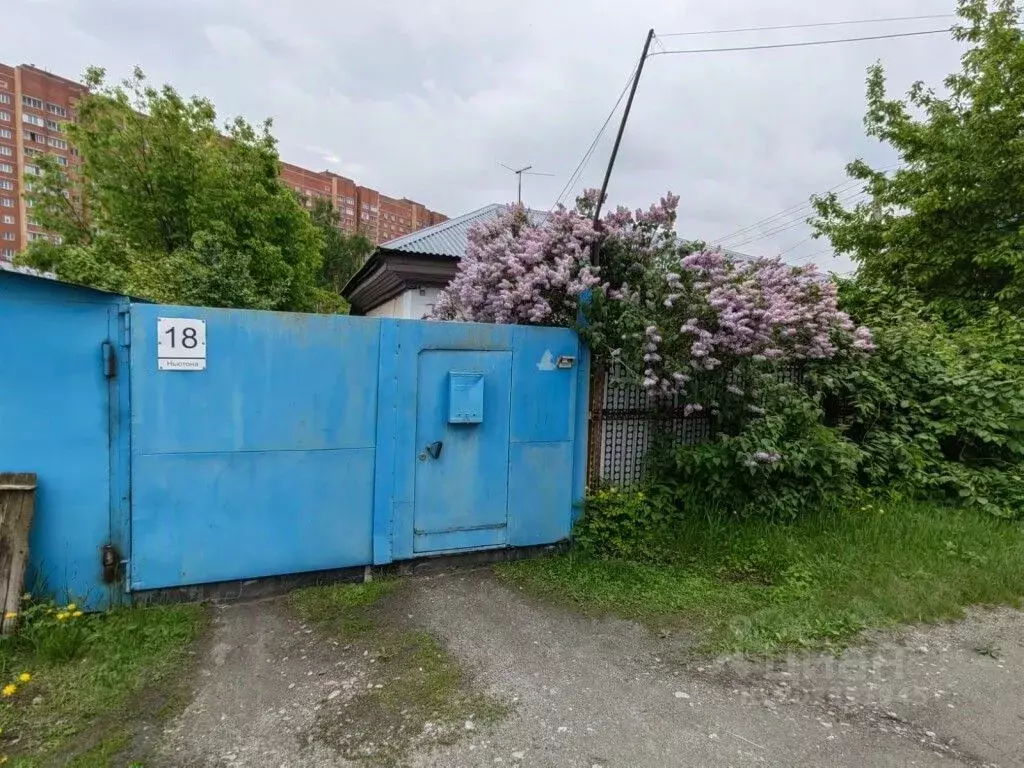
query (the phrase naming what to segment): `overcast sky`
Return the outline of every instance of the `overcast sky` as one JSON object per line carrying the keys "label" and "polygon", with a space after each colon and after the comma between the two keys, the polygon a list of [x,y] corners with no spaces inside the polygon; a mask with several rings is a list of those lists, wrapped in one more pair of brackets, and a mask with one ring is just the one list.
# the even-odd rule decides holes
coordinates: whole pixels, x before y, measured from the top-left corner
{"label": "overcast sky", "polygon": [[[527,165],[554,175],[524,178],[524,199],[534,209],[550,207],[619,95],[650,27],[660,34],[723,28],[949,13],[954,0],[631,0],[518,0],[506,3],[450,0],[0,0],[0,23],[8,32],[0,59],[9,64],[28,63],[75,78],[90,64],[100,65],[118,80],[140,64],[152,80],[211,98],[224,118],[239,114],[253,121],[272,116],[282,159],[316,169],[329,168],[392,196],[413,198],[450,216],[515,197],[514,178],[498,164]],[[945,35],[799,49],[653,57],[646,66],[610,188],[611,203],[644,206],[669,189],[681,196],[679,234],[713,241],[805,201],[809,195],[844,183],[844,163],[860,155],[882,167],[894,162],[885,149],[862,135],[865,69],[876,59],[886,63],[892,90],[902,93],[917,78],[935,84],[956,67],[960,49]],[[946,27],[949,19],[888,24],[661,39],[666,48],[702,48],[850,37]],[[778,254],[794,262],[811,258],[827,269],[847,269],[803,224],[772,234],[793,215],[723,242],[752,254]],[[615,132],[611,126],[575,191],[599,184]]]}

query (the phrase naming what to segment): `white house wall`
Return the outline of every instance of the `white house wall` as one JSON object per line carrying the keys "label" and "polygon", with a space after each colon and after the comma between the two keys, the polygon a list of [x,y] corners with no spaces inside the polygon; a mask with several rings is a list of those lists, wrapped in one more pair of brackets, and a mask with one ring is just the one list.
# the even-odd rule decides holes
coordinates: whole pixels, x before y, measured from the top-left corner
{"label": "white house wall", "polygon": [[432,310],[441,289],[431,287],[415,289],[410,289],[368,311],[366,315],[372,317],[385,317],[420,320]]}

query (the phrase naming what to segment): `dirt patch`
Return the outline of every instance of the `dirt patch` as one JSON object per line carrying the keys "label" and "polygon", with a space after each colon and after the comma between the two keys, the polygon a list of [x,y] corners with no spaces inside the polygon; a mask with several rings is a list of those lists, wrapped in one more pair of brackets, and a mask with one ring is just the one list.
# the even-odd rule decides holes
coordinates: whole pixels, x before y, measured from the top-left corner
{"label": "dirt patch", "polygon": [[[316,715],[308,737],[337,751],[342,757],[374,765],[391,766],[401,764],[411,751],[455,743],[465,734],[501,718],[508,710],[502,703],[475,690],[472,681],[430,632],[409,627],[400,583],[391,580],[373,587],[321,587],[301,592],[294,599],[305,618],[320,625],[323,631],[351,642],[355,653],[361,652],[367,663],[367,684],[351,696],[328,699]],[[353,605],[352,596],[366,589],[379,596],[372,604]],[[329,616],[343,608],[347,618],[340,623]]]}
{"label": "dirt patch", "polygon": [[499,719],[508,710],[501,703],[475,691],[461,669],[442,648],[434,636],[421,630],[390,630],[376,632],[370,653],[374,666],[366,689],[334,706],[329,702],[316,714],[310,737],[336,749],[343,757],[376,765],[399,765],[412,750],[454,744],[467,733]]}
{"label": "dirt patch", "polygon": [[1024,766],[1024,742],[1018,735],[1024,727],[1024,613],[1009,608],[993,609],[971,609],[964,620],[948,624],[905,627],[892,632],[874,632],[864,635],[860,644],[838,655],[808,654],[761,662],[729,657],[701,667],[699,673],[722,684],[732,685],[773,707],[812,706],[831,721],[867,726],[882,733],[894,733],[973,766]]}
{"label": "dirt patch", "polygon": [[394,766],[406,764],[412,753],[450,744],[484,729],[507,711],[501,701],[480,692],[434,634],[413,624],[404,609],[405,596],[400,582],[375,582],[365,585],[341,585],[300,590],[288,597],[215,608],[214,636],[199,672],[199,688],[194,700],[166,733],[153,766],[160,768],[226,768],[230,766],[316,768],[351,765]]}

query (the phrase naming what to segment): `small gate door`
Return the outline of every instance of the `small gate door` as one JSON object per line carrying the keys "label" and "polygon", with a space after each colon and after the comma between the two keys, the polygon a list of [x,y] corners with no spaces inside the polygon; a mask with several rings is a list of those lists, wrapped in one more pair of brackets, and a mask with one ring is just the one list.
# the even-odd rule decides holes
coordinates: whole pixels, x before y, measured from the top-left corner
{"label": "small gate door", "polygon": [[507,515],[512,352],[422,351],[418,363],[415,495],[414,504],[414,552],[425,553],[503,545],[507,542]]}

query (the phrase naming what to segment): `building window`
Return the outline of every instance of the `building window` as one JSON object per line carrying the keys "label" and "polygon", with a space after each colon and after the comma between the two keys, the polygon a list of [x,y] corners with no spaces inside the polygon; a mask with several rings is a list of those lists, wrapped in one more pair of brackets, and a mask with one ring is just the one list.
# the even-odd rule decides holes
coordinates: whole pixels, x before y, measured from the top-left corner
{"label": "building window", "polygon": [[61,139],[50,137],[47,140],[47,144],[51,147],[58,149],[65,150],[67,149],[67,142]]}
{"label": "building window", "polygon": [[9,156],[7,157],[13,156],[13,151],[11,147],[3,145],[0,145],[0,156]]}
{"label": "building window", "polygon": [[30,96],[24,95],[22,97],[22,104],[25,106],[37,109],[43,109],[43,104],[42,100]]}
{"label": "building window", "polygon": [[46,139],[43,134],[30,131],[26,131],[26,134],[28,141],[42,144],[46,144]]}
{"label": "building window", "polygon": [[12,198],[4,197],[0,197],[0,207],[13,208],[14,206],[14,201]]}
{"label": "building window", "polygon": [[5,224],[9,224],[11,225],[15,224],[15,220],[14,216],[5,214],[2,218],[2,222]]}
{"label": "building window", "polygon": [[40,127],[44,127],[46,121],[39,117],[28,113],[23,113],[23,122]]}
{"label": "building window", "polygon": [[31,164],[26,164],[25,169],[26,175],[41,176],[42,172],[39,167]]}
{"label": "building window", "polygon": [[0,138],[9,140],[13,140],[13,133],[8,129],[0,129]]}
{"label": "building window", "polygon": [[46,108],[49,112],[59,116],[60,117],[67,117],[67,112],[65,108],[61,106],[51,103],[47,103]]}
{"label": "building window", "polygon": [[0,173],[14,174],[14,170],[12,165],[8,163],[0,163]]}
{"label": "building window", "polygon": [[45,125],[48,129],[57,132],[61,132],[61,127],[59,123],[55,121],[51,120],[46,120]]}
{"label": "building window", "polygon": [[48,236],[44,233],[38,232],[29,232],[28,235],[30,241],[46,240]]}
{"label": "building window", "polygon": [[24,155],[27,157],[32,157],[42,155],[40,154],[44,154],[39,150],[32,148],[24,148]]}
{"label": "building window", "polygon": [[15,255],[15,251],[8,249],[4,249],[0,252],[0,256],[7,260],[12,260]]}
{"label": "building window", "polygon": [[11,99],[9,94],[0,93],[0,104],[11,104]]}
{"label": "building window", "polygon": [[0,179],[0,190],[13,191],[14,187],[14,183],[10,180]]}
{"label": "building window", "polygon": [[68,161],[66,157],[60,156],[56,156],[56,159],[59,165],[66,166],[68,165]]}
{"label": "building window", "polygon": [[9,122],[11,119],[11,113],[1,110],[0,111],[0,121],[5,121]]}
{"label": "building window", "polygon": [[13,232],[2,232],[2,239],[8,241],[14,241],[16,238],[16,234]]}

